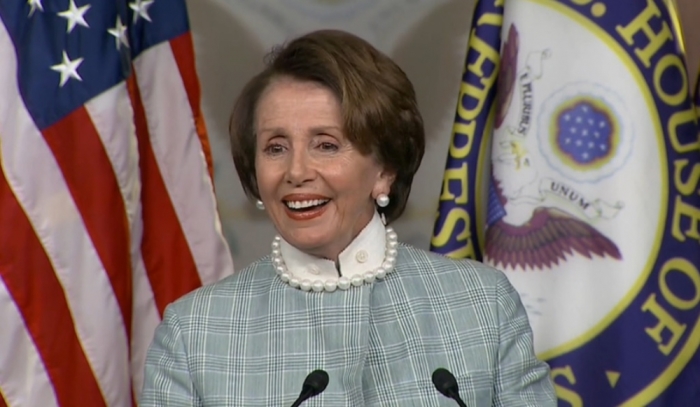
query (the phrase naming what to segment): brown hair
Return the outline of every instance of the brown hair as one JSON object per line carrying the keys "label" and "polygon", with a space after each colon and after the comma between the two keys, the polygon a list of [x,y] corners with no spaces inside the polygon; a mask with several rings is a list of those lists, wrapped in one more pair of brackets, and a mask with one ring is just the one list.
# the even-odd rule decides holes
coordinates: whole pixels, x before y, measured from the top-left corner
{"label": "brown hair", "polygon": [[418,109],[413,86],[403,71],[389,58],[364,40],[346,32],[335,30],[321,30],[309,33],[273,50],[266,59],[266,68],[249,81],[242,91],[235,104],[229,126],[233,159],[244,190],[248,196],[259,199],[255,169],[255,154],[256,140],[254,124],[256,106],[263,91],[276,79],[283,77],[319,83],[332,91],[340,102],[346,138],[363,154],[373,154],[388,172],[396,175],[390,191],[390,204],[385,208],[377,208],[385,215],[388,223],[396,219],[404,212],[413,179],[422,159],[425,148],[425,139],[423,121]]}

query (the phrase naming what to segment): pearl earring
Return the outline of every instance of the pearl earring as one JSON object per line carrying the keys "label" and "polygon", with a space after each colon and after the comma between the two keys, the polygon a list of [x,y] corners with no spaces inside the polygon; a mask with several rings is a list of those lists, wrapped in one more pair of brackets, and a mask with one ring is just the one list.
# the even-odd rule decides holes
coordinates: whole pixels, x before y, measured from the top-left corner
{"label": "pearl earring", "polygon": [[255,204],[257,208],[257,209],[262,210],[266,209],[265,208],[264,204],[261,200],[257,200]]}
{"label": "pearl earring", "polygon": [[384,194],[377,195],[376,202],[378,206],[383,208],[388,206],[390,201],[390,199],[388,195]]}

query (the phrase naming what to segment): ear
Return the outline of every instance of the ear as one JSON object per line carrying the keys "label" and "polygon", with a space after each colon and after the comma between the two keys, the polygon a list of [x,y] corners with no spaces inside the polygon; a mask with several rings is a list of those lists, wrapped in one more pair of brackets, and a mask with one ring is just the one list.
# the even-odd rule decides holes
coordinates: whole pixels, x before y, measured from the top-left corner
{"label": "ear", "polygon": [[393,172],[382,170],[377,176],[374,187],[372,191],[372,197],[376,199],[377,196],[384,194],[389,195],[392,186],[397,175]]}

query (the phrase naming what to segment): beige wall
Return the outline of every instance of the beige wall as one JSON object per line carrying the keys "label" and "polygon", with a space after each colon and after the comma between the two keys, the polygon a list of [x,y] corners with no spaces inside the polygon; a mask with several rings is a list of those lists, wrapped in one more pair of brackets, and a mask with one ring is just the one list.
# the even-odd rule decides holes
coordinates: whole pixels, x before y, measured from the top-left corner
{"label": "beige wall", "polygon": [[[227,121],[234,98],[245,82],[261,68],[263,55],[272,46],[297,35],[317,28],[337,27],[360,35],[391,56],[400,64],[415,85],[429,140],[424,162],[417,176],[407,212],[396,226],[402,240],[428,248],[446,155],[474,0],[435,0],[418,2],[410,0],[287,0],[189,0],[188,4],[195,43],[197,62],[203,93],[203,106],[212,144],[215,164],[217,196],[225,234],[232,246],[236,267],[241,268],[267,252],[274,232],[268,220],[243,196],[228,149]],[[317,9],[306,9],[303,5],[315,5]],[[339,9],[333,13],[331,6]]]}
{"label": "beige wall", "polygon": [[688,67],[690,74],[691,83],[695,83],[695,79],[700,68],[700,0],[676,0],[682,25],[682,30],[684,38],[687,57]]}
{"label": "beige wall", "polygon": [[[448,145],[474,0],[285,0],[188,0],[200,77],[203,90],[203,107],[214,152],[217,194],[225,234],[231,244],[236,267],[241,268],[260,256],[268,253],[274,230],[262,214],[244,197],[230,157],[227,136],[227,121],[233,100],[245,82],[262,67],[262,57],[270,47],[294,36],[317,28],[336,27],[358,34],[394,58],[406,72],[415,86],[429,139],[423,164],[416,178],[407,213],[395,226],[402,240],[427,248],[429,243]],[[677,0],[684,27],[690,71],[697,72],[700,61],[700,0]],[[690,75],[693,84],[696,75]]]}

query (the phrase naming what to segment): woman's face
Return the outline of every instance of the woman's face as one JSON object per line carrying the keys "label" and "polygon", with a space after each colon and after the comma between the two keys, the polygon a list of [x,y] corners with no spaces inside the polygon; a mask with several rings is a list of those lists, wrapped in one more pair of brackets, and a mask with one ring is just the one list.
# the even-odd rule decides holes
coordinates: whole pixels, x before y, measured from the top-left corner
{"label": "woman's face", "polygon": [[374,212],[374,198],[381,193],[389,194],[393,177],[386,173],[374,157],[362,155],[348,140],[343,131],[340,103],[330,90],[317,83],[281,79],[274,82],[265,90],[258,103],[255,120],[256,138],[256,171],[259,193],[269,215],[277,230],[286,241],[304,252],[334,260],[370,220]]}

